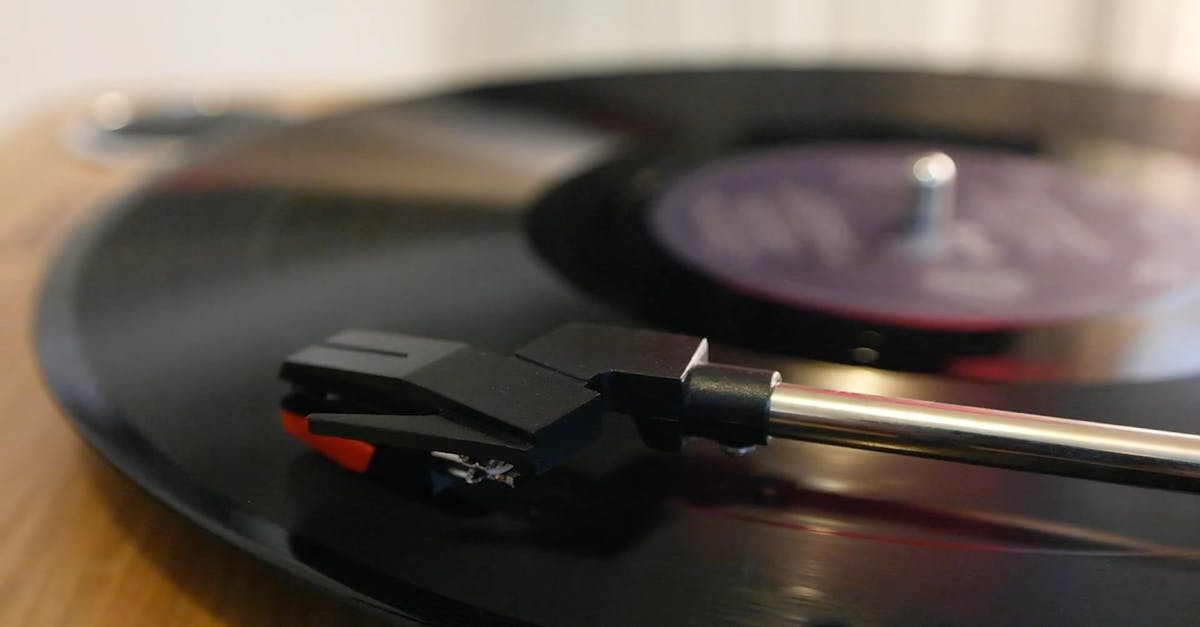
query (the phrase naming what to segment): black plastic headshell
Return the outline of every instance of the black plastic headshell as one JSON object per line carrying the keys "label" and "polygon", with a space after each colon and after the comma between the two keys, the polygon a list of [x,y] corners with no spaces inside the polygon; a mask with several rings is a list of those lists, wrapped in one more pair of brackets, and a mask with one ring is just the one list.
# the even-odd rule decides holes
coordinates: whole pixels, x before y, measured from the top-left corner
{"label": "black plastic headshell", "polygon": [[600,416],[606,411],[634,416],[648,445],[676,450],[685,436],[707,437],[734,448],[766,443],[769,396],[779,377],[773,372],[707,364],[707,342],[701,338],[644,330],[578,323],[563,326],[506,357],[461,343],[371,331],[344,331],[292,355],[284,362],[280,375],[294,386],[284,403],[284,420],[289,432],[346,466],[363,472],[377,449],[398,449],[423,455],[434,467],[471,482],[489,479],[512,483],[516,478],[540,473],[564,462],[600,435]]}

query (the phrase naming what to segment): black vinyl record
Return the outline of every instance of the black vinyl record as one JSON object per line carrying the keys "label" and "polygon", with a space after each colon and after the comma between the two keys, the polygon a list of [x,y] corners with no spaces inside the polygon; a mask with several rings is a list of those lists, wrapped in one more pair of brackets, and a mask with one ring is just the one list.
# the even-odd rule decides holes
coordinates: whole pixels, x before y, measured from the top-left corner
{"label": "black vinyl record", "polygon": [[[778,368],[789,382],[1191,432],[1200,431],[1196,312],[1186,243],[1199,195],[1191,181],[1200,156],[1200,102],[1083,84],[895,73],[764,70],[660,73],[543,81],[458,92],[359,111],[280,131],[174,171],[113,206],[66,245],[47,279],[38,315],[37,345],[46,378],[80,433],[121,470],[185,516],[257,556],[400,623],[825,625],[1193,624],[1200,613],[1200,502],[1196,496],[809,444],[777,442],[746,458],[730,459],[702,444],[675,455],[647,450],[627,421],[607,420],[603,440],[570,463],[515,489],[457,490],[429,499],[344,471],[286,436],[277,422],[282,357],[343,328],[369,328],[452,339],[506,352],[569,320],[654,325],[709,335],[715,359]],[[1144,226],[1172,254],[1135,275],[1155,281],[1124,290],[1119,268],[1139,266],[1116,253],[1105,275],[1058,284],[1074,296],[1057,300],[1031,291],[1044,315],[1009,312],[990,320],[969,302],[948,326],[871,313],[910,305],[901,292],[846,309],[820,272],[793,284],[756,256],[761,238],[723,258],[679,248],[690,232],[669,229],[667,211],[690,211],[689,187],[788,154],[783,177],[842,160],[853,176],[858,150],[880,164],[928,147],[959,154],[965,195],[971,174],[997,159],[1024,171],[998,187],[1022,191],[1022,208],[1084,202],[1127,217],[1170,206],[1181,227]],[[1064,191],[1035,196],[1030,177],[1062,175],[1119,186],[1118,203]],[[876,274],[845,271],[854,299]],[[1055,225],[1076,215],[1066,206]]]}

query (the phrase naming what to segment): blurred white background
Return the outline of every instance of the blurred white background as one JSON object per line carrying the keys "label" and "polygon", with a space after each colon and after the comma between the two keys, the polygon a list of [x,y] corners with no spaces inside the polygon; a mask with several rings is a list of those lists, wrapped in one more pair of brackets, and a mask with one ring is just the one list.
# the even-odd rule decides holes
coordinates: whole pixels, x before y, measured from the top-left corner
{"label": "blurred white background", "polygon": [[0,132],[45,105],[114,88],[195,90],[210,87],[252,92],[323,89],[402,93],[486,77],[644,65],[704,65],[745,63],[862,65],[1037,75],[1080,75],[1102,80],[1200,92],[1200,0],[378,0],[265,2],[261,0],[0,0]]}

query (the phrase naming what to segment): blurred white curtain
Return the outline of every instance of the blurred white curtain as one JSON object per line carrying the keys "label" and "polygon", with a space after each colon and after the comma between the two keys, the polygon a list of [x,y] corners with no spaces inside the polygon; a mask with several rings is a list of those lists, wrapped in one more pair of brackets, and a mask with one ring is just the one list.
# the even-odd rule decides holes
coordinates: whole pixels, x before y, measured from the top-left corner
{"label": "blurred white curtain", "polygon": [[299,85],[404,92],[465,80],[565,70],[582,71],[634,65],[767,63],[887,66],[1042,75],[1085,75],[1106,80],[1200,92],[1200,0],[378,0],[265,2],[261,0],[0,0],[0,129],[42,103],[67,93],[133,86],[161,85],[188,88],[213,84],[236,89],[281,89]]}

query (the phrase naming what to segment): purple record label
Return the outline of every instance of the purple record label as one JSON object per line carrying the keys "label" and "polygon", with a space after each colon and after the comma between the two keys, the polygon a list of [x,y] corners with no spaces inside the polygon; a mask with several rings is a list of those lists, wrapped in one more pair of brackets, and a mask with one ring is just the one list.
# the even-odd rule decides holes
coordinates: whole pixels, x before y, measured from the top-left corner
{"label": "purple record label", "polygon": [[649,226],[654,237],[676,258],[735,289],[790,305],[927,328],[1004,327],[1118,314],[1176,295],[1190,294],[1200,278],[1200,223],[1192,213],[1154,202],[1107,180],[1087,178],[1052,163],[1018,155],[970,148],[944,148],[958,173],[950,193],[952,212],[937,225],[934,246],[910,229],[916,204],[910,175],[915,157],[929,151],[930,146],[888,143],[820,143],[772,150],[719,160],[679,178],[650,210]]}

